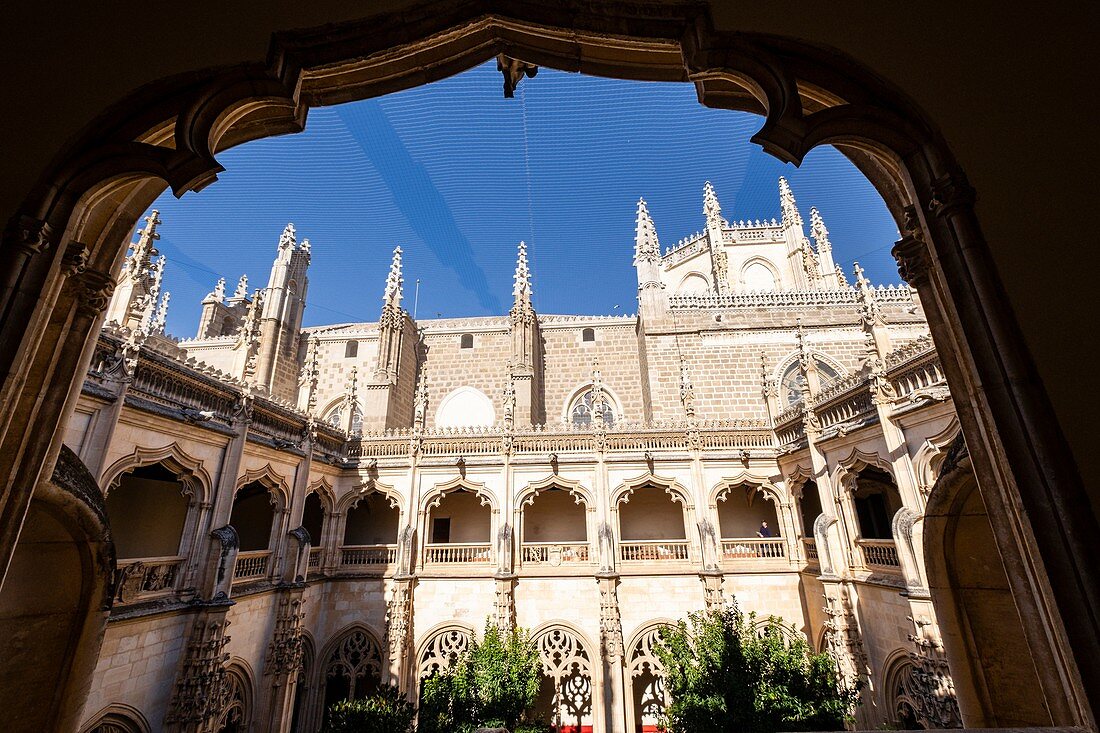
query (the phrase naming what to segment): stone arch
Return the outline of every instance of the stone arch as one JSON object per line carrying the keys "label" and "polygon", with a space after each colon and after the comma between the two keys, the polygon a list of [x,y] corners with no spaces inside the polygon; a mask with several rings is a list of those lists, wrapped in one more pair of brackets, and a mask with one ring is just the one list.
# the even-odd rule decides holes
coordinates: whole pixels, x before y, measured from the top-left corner
{"label": "stone arch", "polygon": [[340,530],[339,543],[343,546],[392,545],[398,542],[402,513],[402,498],[393,487],[370,478],[346,493],[339,501],[337,512],[342,516],[343,526]]}
{"label": "stone arch", "polygon": [[[761,522],[767,522],[773,538],[788,537],[792,534],[791,519],[789,515],[790,502],[783,492],[768,480],[746,475],[740,477],[723,479],[710,490],[711,503],[719,523],[719,538],[754,538],[760,530]],[[734,496],[743,497],[752,517],[751,521],[747,524],[733,512],[729,501]],[[766,504],[756,505],[757,500],[763,500]]]}
{"label": "stone arch", "polygon": [[337,502],[335,489],[332,484],[326,476],[322,476],[307,485],[306,494],[317,494],[321,500],[327,512],[331,512],[336,511]]}
{"label": "stone arch", "polygon": [[[796,401],[789,396],[795,394],[791,382],[794,377],[799,376],[799,352],[795,349],[778,362],[773,372],[772,378],[780,391],[779,396],[781,408]],[[836,359],[816,349],[810,348],[809,352],[818,367],[822,385],[832,381],[842,379],[848,374],[848,370]]]}
{"label": "stone arch", "polygon": [[624,480],[612,493],[612,506],[617,508],[620,504],[629,502],[631,495],[640,488],[648,486],[653,486],[661,489],[671,497],[673,501],[682,504],[687,511],[695,508],[691,498],[690,492],[673,478],[663,477],[648,472],[639,476]]}
{"label": "stone arch", "polygon": [[851,491],[854,487],[852,483],[861,471],[869,467],[876,468],[889,475],[895,486],[897,485],[894,469],[889,460],[880,456],[876,453],[863,451],[858,447],[853,447],[847,456],[837,462],[832,474],[832,481],[834,486],[842,487],[847,491]]}
{"label": "stone arch", "polygon": [[435,423],[436,427],[489,427],[496,423],[496,413],[492,400],[483,392],[467,384],[453,390],[441,399],[436,412]]}
{"label": "stone arch", "polygon": [[634,634],[626,648],[625,671],[629,698],[627,704],[627,731],[636,731],[640,725],[655,728],[668,702],[668,696],[664,684],[664,668],[654,650],[661,628],[675,627],[676,621],[664,619],[650,621],[640,627]]}
{"label": "stone arch", "polygon": [[105,494],[116,488],[121,477],[135,469],[160,463],[180,477],[181,483],[197,502],[201,503],[211,501],[213,481],[200,459],[191,456],[176,442],[157,448],[136,447],[132,453],[117,460],[103,472],[101,483]]}
{"label": "stone arch", "polygon": [[712,291],[712,286],[709,278],[703,273],[697,271],[693,271],[686,274],[680,281],[675,290],[675,294],[697,294],[708,293]]}
{"label": "stone arch", "polygon": [[896,649],[887,656],[882,665],[880,696],[879,703],[888,724],[892,724],[903,730],[927,727],[917,720],[918,703],[909,694],[907,683],[915,668],[908,653],[901,649]]}
{"label": "stone arch", "polygon": [[[578,384],[571,390],[563,404],[561,416],[562,423],[566,425],[572,424],[571,413],[576,404],[594,387],[593,381],[586,381]],[[622,422],[625,418],[623,403],[614,390],[610,388],[604,383],[601,388],[604,397],[612,409],[614,422]]]}
{"label": "stone arch", "polygon": [[[590,540],[596,529],[596,502],[593,493],[579,482],[554,475],[528,483],[517,495],[513,522],[520,545],[520,562],[526,564],[558,566],[563,564],[588,563],[595,557],[590,549]],[[541,502],[536,501],[540,496],[544,497]]]}
{"label": "stone arch", "polygon": [[377,688],[382,682],[386,658],[385,649],[378,640],[383,637],[364,623],[353,623],[334,635],[320,655],[316,678],[319,682],[317,692],[321,703],[319,709],[322,716],[331,704],[341,699],[357,699]]}
{"label": "stone arch", "polygon": [[290,505],[290,487],[285,477],[277,472],[269,462],[260,468],[246,470],[243,476],[239,477],[236,483],[235,492],[250,484],[257,483],[262,484],[268,488],[275,506],[280,510]]}
{"label": "stone arch", "polygon": [[961,432],[961,427],[957,416],[953,416],[946,428],[939,433],[925,440],[915,453],[912,461],[913,469],[921,496],[927,501],[930,492],[938,477],[948,450],[953,441]]}
{"label": "stone arch", "polygon": [[[798,163],[817,145],[833,144],[860,167],[883,196],[903,235],[894,250],[904,277],[920,291],[957,398],[965,430],[975,442],[976,464],[998,522],[996,538],[1020,569],[1032,605],[1051,605],[1052,625],[1027,630],[1049,689],[1046,697],[1055,718],[1067,725],[1088,725],[1088,693],[1100,676],[1100,628],[1093,617],[1100,570],[1088,561],[1100,554],[1097,524],[1087,494],[1012,315],[998,294],[1000,285],[974,210],[975,193],[937,126],[916,103],[864,64],[832,49],[765,33],[717,31],[704,6],[677,2],[655,14],[626,5],[582,13],[475,1],[436,13],[419,13],[411,27],[406,16],[382,15],[339,26],[274,35],[268,63],[249,63],[185,73],[139,89],[94,118],[41,175],[5,231],[0,264],[13,283],[0,297],[0,332],[10,341],[0,353],[2,414],[17,416],[0,443],[0,485],[13,487],[0,512],[0,557],[10,558],[41,467],[52,462],[60,443],[56,434],[82,370],[84,346],[109,295],[119,246],[139,216],[167,184],[177,196],[204,188],[223,170],[214,155],[249,140],[302,130],[308,107],[371,97],[449,76],[502,51],[536,64],[628,79],[696,82],[701,103],[766,115],[753,140],[782,161]],[[983,399],[982,389],[996,390],[998,399]],[[1043,511],[1053,501],[1069,511]],[[50,358],[52,376],[38,378]],[[613,44],[616,53],[599,53],[598,48]]]}
{"label": "stone arch", "polygon": [[762,289],[770,291],[779,289],[782,283],[779,272],[773,263],[768,259],[762,256],[754,256],[745,261],[742,265],[739,279],[741,284],[744,289],[753,291],[762,290],[759,288],[748,288],[748,278],[750,268],[757,267],[762,267],[770,274],[771,280],[771,287]]}
{"label": "stone arch", "polygon": [[598,661],[590,650],[595,649],[584,633],[571,624],[561,621],[554,621],[542,625],[532,632],[531,637],[538,651],[543,670],[543,681],[536,704],[536,710],[547,714],[555,727],[572,726],[573,731],[591,728],[593,722],[597,687],[596,669]]}
{"label": "stone arch", "polygon": [[483,506],[488,506],[495,514],[498,510],[498,504],[496,496],[488,490],[485,483],[471,481],[460,476],[434,486],[421,500],[421,510],[426,511],[438,505],[443,496],[458,490],[465,490],[475,494]]}
{"label": "stone arch", "polygon": [[[0,596],[0,690],[7,731],[76,730],[92,679],[112,602],[115,559],[102,492],[91,473],[69,448],[63,445],[51,478],[41,483],[31,505]],[[49,578],[50,592],[41,592],[43,578]]]}
{"label": "stone arch", "polygon": [[463,653],[469,649],[476,635],[473,627],[457,622],[447,622],[435,626],[426,633],[417,648],[415,673],[417,684],[422,680],[449,666]]}
{"label": "stone arch", "polygon": [[343,409],[347,402],[347,398],[342,395],[329,401],[317,414],[321,416],[321,421],[337,427],[342,427],[342,421]]}
{"label": "stone arch", "polygon": [[588,510],[593,510],[596,504],[594,495],[591,490],[581,484],[581,482],[552,474],[536,481],[529,482],[519,493],[516,499],[517,507],[530,506],[540,493],[548,489],[560,489],[569,493],[577,504],[583,504]]}
{"label": "stone arch", "polygon": [[254,676],[247,662],[238,658],[233,658],[226,669],[227,696],[225,704],[216,723],[218,733],[245,733],[251,729],[255,695]]}
{"label": "stone arch", "polygon": [[[282,539],[282,527],[290,501],[290,490],[286,480],[267,463],[260,468],[248,470],[237,480],[229,523],[236,530],[241,552],[275,551]],[[266,494],[266,505],[259,500],[259,488]],[[266,543],[263,537],[263,525],[268,522]]]}
{"label": "stone arch", "polygon": [[360,483],[339,498],[335,511],[345,513],[370,494],[380,494],[392,508],[400,509],[403,498],[396,490],[393,485],[383,483],[373,479],[369,479]]}
{"label": "stone arch", "polygon": [[315,697],[314,690],[316,685],[315,672],[317,664],[316,645],[312,635],[307,629],[301,629],[301,667],[295,683],[296,688],[292,705],[289,732],[294,733],[300,733],[310,729],[306,722],[313,719],[313,712],[310,706]]}
{"label": "stone arch", "polygon": [[1025,628],[1044,612],[1025,594],[1018,593],[1015,585],[1022,582],[1018,567],[1020,560],[1005,559],[994,540],[992,523],[976,479],[968,448],[960,433],[949,450],[940,477],[934,485],[925,511],[924,554],[928,585],[952,677],[964,727],[1008,727],[1039,724],[1052,718],[1039,661],[1033,657]]}
{"label": "stone arch", "polygon": [[144,715],[135,707],[119,703],[115,703],[107,706],[92,716],[90,722],[80,729],[81,733],[151,733],[151,729]]}

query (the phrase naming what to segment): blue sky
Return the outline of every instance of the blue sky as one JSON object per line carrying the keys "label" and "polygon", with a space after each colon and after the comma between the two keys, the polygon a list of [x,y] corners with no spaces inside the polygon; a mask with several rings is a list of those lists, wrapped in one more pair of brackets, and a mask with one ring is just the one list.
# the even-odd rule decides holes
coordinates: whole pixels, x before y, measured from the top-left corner
{"label": "blue sky", "polygon": [[265,286],[279,235],[289,220],[314,248],[304,325],[376,320],[392,247],[404,249],[406,306],[413,308],[415,280],[420,279],[419,317],[503,314],[510,305],[516,243],[527,240],[533,273],[535,309],[544,313],[604,314],[636,312],[636,286],[632,257],[636,200],[645,196],[663,248],[702,228],[702,189],[705,179],[713,182],[727,219],[779,217],[777,177],[787,175],[808,226],[809,206],[818,206],[829,229],[837,262],[848,270],[857,258],[876,284],[900,281],[888,250],[899,234],[880,197],[855,167],[833,148],[818,148],[798,168],[780,163],[747,141],[762,120],[752,115],[701,107],[691,84],[626,82],[541,69],[536,78],[523,80],[515,99],[504,99],[494,61],[454,77],[383,98],[311,111],[304,133],[253,142],[218,155],[227,170],[213,186],[177,201],[167,192],[154,203],[162,218],[160,249],[169,258],[164,283],[173,294],[167,330],[175,336],[194,336],[202,298],[223,274],[231,291],[241,273],[248,273],[252,287]]}

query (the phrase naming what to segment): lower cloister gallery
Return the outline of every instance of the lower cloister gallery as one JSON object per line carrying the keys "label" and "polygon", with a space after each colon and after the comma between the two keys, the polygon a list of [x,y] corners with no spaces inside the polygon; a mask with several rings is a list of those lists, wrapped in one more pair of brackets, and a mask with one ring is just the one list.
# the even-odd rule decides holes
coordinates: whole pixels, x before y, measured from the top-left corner
{"label": "lower cloister gallery", "polygon": [[[853,728],[1041,727],[1095,731],[1100,648],[1097,516],[994,269],[974,211],[975,194],[935,123],[878,73],[820,44],[740,31],[711,3],[552,2],[503,8],[486,0],[448,0],[346,22],[274,34],[266,60],[188,72],[143,87],[68,142],[11,217],[0,247],[0,558],[0,698],[8,730],[95,733],[320,733],[328,706],[394,685],[411,700],[490,626],[529,629],[543,670],[538,712],[561,733],[656,732],[668,699],[655,646],[661,627],[736,599],[742,610],[784,618],[790,635],[831,656],[843,681],[861,684]],[[616,317],[536,312],[527,245],[517,243],[510,312],[498,316],[416,319],[405,306],[404,252],[395,248],[376,322],[302,326],[314,249],[293,224],[271,234],[273,262],[266,287],[214,278],[192,336],[168,333],[166,264],[155,243],[173,225],[148,207],[167,185],[179,197],[216,180],[221,150],[265,136],[301,131],[309,107],[374,97],[442,78],[499,54],[506,96],[540,65],[623,78],[694,83],[701,103],[764,115],[754,141],[785,162],[799,163],[813,146],[833,143],[868,176],[898,223],[900,285],[874,285],[860,267],[839,268],[823,213],[778,178],[779,219],[727,220],[716,187],[700,180],[701,229],[669,246],[641,198],[634,225],[606,254],[631,260],[637,275],[637,314]]]}

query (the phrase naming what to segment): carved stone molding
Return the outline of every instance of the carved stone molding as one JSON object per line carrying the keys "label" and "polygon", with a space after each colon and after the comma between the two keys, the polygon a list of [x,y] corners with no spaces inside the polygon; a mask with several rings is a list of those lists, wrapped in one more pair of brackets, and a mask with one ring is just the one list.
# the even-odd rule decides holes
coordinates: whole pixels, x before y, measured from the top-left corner
{"label": "carved stone molding", "polygon": [[115,280],[102,271],[84,269],[72,276],[68,281],[71,291],[75,297],[77,310],[80,315],[91,318],[95,318],[107,308],[115,287]]}

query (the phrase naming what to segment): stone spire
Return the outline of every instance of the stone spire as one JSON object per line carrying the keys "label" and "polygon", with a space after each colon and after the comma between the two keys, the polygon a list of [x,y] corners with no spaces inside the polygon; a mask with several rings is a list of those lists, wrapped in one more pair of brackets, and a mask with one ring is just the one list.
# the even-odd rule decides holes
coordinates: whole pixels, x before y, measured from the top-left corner
{"label": "stone spire", "polygon": [[800,228],[803,226],[803,221],[798,209],[793,193],[785,177],[779,177],[779,184],[780,200],[782,215],[782,223],[786,226],[796,226]]}
{"label": "stone spire", "polygon": [[891,341],[885,318],[880,304],[875,296],[875,289],[866,276],[863,269],[858,262],[854,262],[855,285],[859,293],[861,305],[860,312],[862,325],[867,343],[868,359],[872,361],[883,359],[891,349]]}
{"label": "stone spire", "polygon": [[829,237],[829,233],[817,208],[813,206],[810,211],[810,233],[816,244],[817,259],[821,276],[828,287],[835,288],[840,286],[839,280],[836,276],[837,269],[832,256],[832,247]]}
{"label": "stone spire", "polygon": [[[243,299],[247,298],[248,292],[248,279],[247,274],[242,274],[239,280],[233,295],[233,299]],[[223,277],[220,282],[223,295],[224,293],[225,282]]]}
{"label": "stone spire", "polygon": [[289,250],[294,250],[296,246],[296,231],[293,223],[288,223],[279,238],[278,247],[279,252],[283,252]]}
{"label": "stone spire", "polygon": [[151,324],[151,332],[159,334],[165,334],[166,320],[170,297],[170,291],[164,291]]}
{"label": "stone spire", "polygon": [[591,392],[592,398],[591,402],[592,418],[593,425],[598,429],[602,429],[607,424],[607,418],[604,413],[610,409],[610,404],[607,398],[603,382],[602,375],[597,358],[593,358],[592,367],[592,385]]}
{"label": "stone spire", "polygon": [[395,309],[399,309],[403,295],[402,258],[402,249],[398,246],[393,250],[393,254],[390,269],[387,275],[383,296],[384,307],[391,306]]}
{"label": "stone spire", "polygon": [[805,404],[809,403],[808,397],[816,395],[820,387],[820,381],[816,361],[809,346],[800,318],[796,322],[796,337],[798,345],[798,352],[800,369],[803,379],[801,387]]}
{"label": "stone spire", "polygon": [[342,423],[340,427],[349,434],[353,434],[359,431],[356,423],[356,414],[359,409],[358,398],[358,371],[356,367],[352,367],[345,388],[343,410],[341,416]]}
{"label": "stone spire", "polygon": [[513,308],[530,308],[532,289],[525,242],[520,241],[517,253],[517,260],[514,275],[513,293],[514,299]]}
{"label": "stone spire", "polygon": [[429,396],[428,391],[428,370],[426,362],[422,362],[420,366],[420,371],[416,390],[414,398],[414,404],[413,427],[418,433],[424,430],[426,423],[426,414]]}
{"label": "stone spire", "polygon": [[161,222],[157,209],[145,218],[146,226],[136,232],[139,241],[130,244],[131,252],[125,261],[122,274],[107,310],[106,321],[114,323],[131,331],[138,330],[148,333],[156,307],[164,265],[164,257],[154,260],[159,254],[154,243],[161,238],[156,229]]}
{"label": "stone spire", "polygon": [[261,317],[264,299],[264,291],[256,290],[253,294],[251,303],[248,309],[246,317],[239,332],[235,348],[240,352],[240,377],[250,391],[255,385],[255,380],[258,356],[261,344]]}
{"label": "stone spire", "polygon": [[770,418],[774,418],[778,413],[778,391],[776,381],[772,376],[766,352],[761,350],[759,355],[760,359],[760,376],[762,393],[765,400]]}
{"label": "stone spire", "polygon": [[721,208],[715,191],[710,181],[706,181],[704,185],[704,195],[703,212],[709,227],[713,222],[719,225],[722,223],[721,214]]}
{"label": "stone spire", "polygon": [[835,273],[837,280],[838,287],[846,288],[850,286],[843,271],[839,265],[835,265]]}
{"label": "stone spire", "polygon": [[644,262],[658,262],[660,255],[660,246],[654,223],[649,212],[644,198],[639,198],[637,206],[635,249],[634,264],[637,266]]}
{"label": "stone spire", "polygon": [[217,282],[214,289],[204,298],[204,302],[213,302],[220,303],[224,302],[225,296],[226,282],[224,277],[220,277]]}

